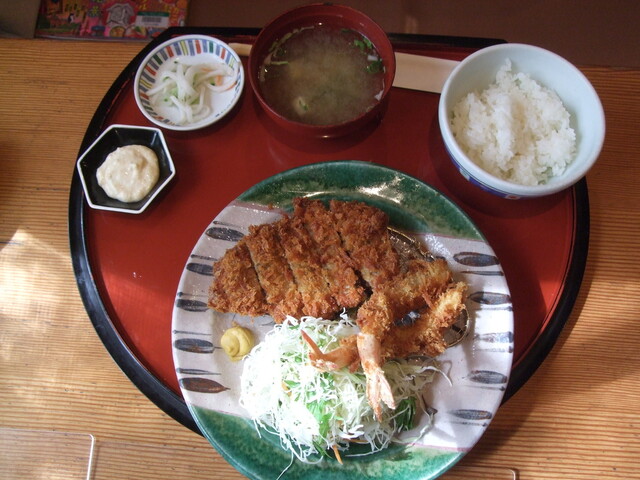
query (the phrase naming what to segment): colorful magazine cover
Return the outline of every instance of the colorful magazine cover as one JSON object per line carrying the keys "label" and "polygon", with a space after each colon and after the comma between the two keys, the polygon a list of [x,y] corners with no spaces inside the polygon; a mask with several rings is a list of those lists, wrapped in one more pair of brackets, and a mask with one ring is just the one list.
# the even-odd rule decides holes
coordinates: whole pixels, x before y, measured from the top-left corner
{"label": "colorful magazine cover", "polygon": [[42,0],[36,26],[36,37],[54,37],[100,39],[124,39],[147,40],[153,38],[167,28],[173,26],[181,26],[185,25],[189,0]]}

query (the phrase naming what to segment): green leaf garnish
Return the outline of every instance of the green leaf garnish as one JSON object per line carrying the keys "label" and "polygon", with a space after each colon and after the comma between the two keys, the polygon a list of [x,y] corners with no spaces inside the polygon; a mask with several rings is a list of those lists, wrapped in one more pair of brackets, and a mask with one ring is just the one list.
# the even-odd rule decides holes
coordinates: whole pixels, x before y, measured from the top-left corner
{"label": "green leaf garnish", "polygon": [[396,409],[397,414],[395,418],[396,426],[397,424],[398,431],[407,431],[414,427],[413,426],[416,410],[416,397],[407,397],[400,401]]}
{"label": "green leaf garnish", "polygon": [[384,67],[382,59],[378,59],[378,60],[372,62],[368,64],[366,68],[367,72],[372,73],[372,74],[379,73],[384,71]]}

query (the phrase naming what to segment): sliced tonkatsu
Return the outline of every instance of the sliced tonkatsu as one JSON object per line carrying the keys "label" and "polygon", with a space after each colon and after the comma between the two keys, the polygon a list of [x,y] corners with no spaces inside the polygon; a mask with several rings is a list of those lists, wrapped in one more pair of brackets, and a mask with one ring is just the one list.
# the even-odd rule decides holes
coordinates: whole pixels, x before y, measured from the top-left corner
{"label": "sliced tonkatsu", "polygon": [[302,310],[305,315],[322,318],[332,318],[340,310],[340,306],[332,295],[323,271],[322,265],[315,245],[304,225],[301,218],[294,216],[284,218],[276,224],[278,228],[278,233],[284,252],[285,257],[293,274],[297,288],[302,300]]}
{"label": "sliced tonkatsu", "polygon": [[213,281],[209,289],[208,307],[224,312],[233,312],[252,317],[268,314],[268,306],[248,249],[244,240],[240,240],[234,248],[228,250],[224,256],[215,264]]}
{"label": "sliced tonkatsu", "polygon": [[360,202],[351,202],[332,200],[329,206],[335,222],[335,227],[339,234],[344,248],[353,262],[354,267],[373,291],[377,289],[389,281],[400,272],[400,257],[393,247],[388,233],[388,217],[382,210]]}
{"label": "sliced tonkatsu", "polygon": [[342,241],[335,227],[335,221],[332,215],[320,200],[311,200],[297,197],[294,201],[294,216],[301,219],[312,240],[324,272],[325,279],[337,304],[345,308],[355,308],[365,300],[365,293],[358,276],[353,267],[352,262],[342,245]]}
{"label": "sliced tonkatsu", "polygon": [[291,269],[287,260],[278,234],[277,223],[250,226],[250,232],[244,239],[248,248],[260,285],[264,293],[266,301],[269,306],[269,312],[276,322],[281,323],[287,315],[300,316],[303,310],[302,300]]}

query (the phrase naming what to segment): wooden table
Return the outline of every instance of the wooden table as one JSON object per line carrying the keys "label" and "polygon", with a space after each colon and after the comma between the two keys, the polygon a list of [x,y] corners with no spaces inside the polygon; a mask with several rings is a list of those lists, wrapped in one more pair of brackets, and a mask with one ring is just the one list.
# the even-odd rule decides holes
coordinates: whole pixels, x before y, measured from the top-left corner
{"label": "wooden table", "polygon": [[[4,39],[0,41],[0,474],[5,479],[10,464],[61,472],[71,467],[59,458],[72,444],[80,446],[86,471],[73,478],[85,478],[91,447],[94,465],[89,478],[242,478],[203,438],[182,426],[149,401],[118,368],[94,331],[79,296],[69,254],[67,224],[69,189],[76,158],[86,128],[105,92],[144,44]],[[607,136],[600,160],[587,177],[591,210],[591,231],[588,263],[577,303],[556,346],[532,378],[501,409],[478,445],[443,478],[513,478],[513,471],[521,478],[638,478],[640,470],[640,352],[640,315],[635,296],[640,285],[640,136],[640,70],[597,67],[582,68],[602,98],[607,118]],[[22,440],[22,453],[11,448],[15,438]],[[28,453],[40,459],[34,463]]]}

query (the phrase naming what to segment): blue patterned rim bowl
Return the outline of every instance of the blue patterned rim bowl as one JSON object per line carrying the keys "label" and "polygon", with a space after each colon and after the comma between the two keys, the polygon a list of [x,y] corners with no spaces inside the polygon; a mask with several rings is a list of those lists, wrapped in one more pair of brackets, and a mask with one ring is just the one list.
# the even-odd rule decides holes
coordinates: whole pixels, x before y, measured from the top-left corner
{"label": "blue patterned rim bowl", "polygon": [[[500,44],[479,50],[465,59],[454,69],[444,85],[439,102],[438,114],[441,133],[450,158],[463,176],[473,184],[502,198],[521,199],[549,195],[570,187],[582,178],[595,163],[601,151],[605,134],[605,118],[603,108],[597,93],[586,77],[571,63],[554,53],[536,46],[521,44]],[[482,91],[495,81],[497,72],[508,60],[512,62],[512,72],[523,72],[542,85],[556,92],[571,116],[570,124],[576,134],[576,152],[574,158],[562,174],[551,178],[545,183],[533,186],[522,185],[501,179],[483,170],[462,149],[454,136],[450,122],[454,106],[468,93]]]}
{"label": "blue patterned rim bowl", "polygon": [[[79,158],[77,162],[77,168],[87,201],[91,208],[133,214],[139,214],[146,210],[147,208],[167,185],[175,175],[175,167],[169,150],[162,132],[160,129],[152,127],[113,124],[106,129],[86,150]],[[140,201],[127,203],[109,197],[100,186],[96,177],[96,172],[109,154],[119,147],[129,145],[143,145],[152,149],[157,154],[160,172],[158,181],[151,191]]]}
{"label": "blue patterned rim bowl", "polygon": [[[220,120],[232,110],[240,98],[244,85],[245,75],[240,57],[225,43],[213,37],[202,35],[183,35],[171,39],[158,46],[147,55],[138,68],[134,81],[134,94],[137,105],[146,118],[157,126],[171,130],[188,131],[206,127]],[[192,120],[180,120],[180,109],[167,100],[155,100],[153,93],[158,81],[162,76],[177,60],[186,66],[206,62],[223,62],[237,74],[235,84],[226,90],[214,93],[206,90],[205,103],[208,107],[207,114],[197,113]]]}

